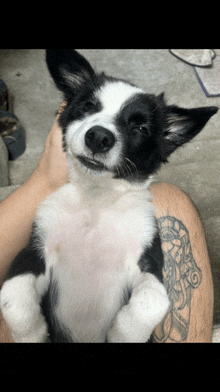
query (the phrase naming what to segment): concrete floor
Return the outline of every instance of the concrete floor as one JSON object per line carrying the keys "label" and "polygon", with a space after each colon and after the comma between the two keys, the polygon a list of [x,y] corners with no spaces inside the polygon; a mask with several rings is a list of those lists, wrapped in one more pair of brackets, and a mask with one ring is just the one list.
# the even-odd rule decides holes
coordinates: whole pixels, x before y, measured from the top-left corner
{"label": "concrete floor", "polygon": [[[6,83],[13,100],[14,113],[18,116],[26,132],[26,141],[27,147],[25,153],[15,161],[10,162],[10,187],[0,188],[0,201],[14,189],[28,178],[36,166],[44,147],[45,142],[54,120],[54,114],[62,100],[61,95],[54,86],[46,67],[43,50],[18,50],[9,49],[0,51],[0,76]],[[173,183],[183,189],[191,198],[197,207],[204,226],[211,262],[214,283],[215,297],[214,324],[220,324],[220,222],[220,162],[219,158],[220,146],[220,110],[209,122],[205,128],[192,142],[175,153],[170,159],[170,163],[163,167],[156,179],[162,181]],[[220,97],[207,98],[203,92],[197,80],[193,67],[182,62],[170,54],[168,50],[144,50],[80,50],[98,71],[104,70],[113,76],[126,78],[141,87],[147,92],[158,94],[164,90],[167,104],[175,104],[185,107],[210,106],[215,105],[220,107]],[[215,50],[217,55],[220,55],[220,50]]]}

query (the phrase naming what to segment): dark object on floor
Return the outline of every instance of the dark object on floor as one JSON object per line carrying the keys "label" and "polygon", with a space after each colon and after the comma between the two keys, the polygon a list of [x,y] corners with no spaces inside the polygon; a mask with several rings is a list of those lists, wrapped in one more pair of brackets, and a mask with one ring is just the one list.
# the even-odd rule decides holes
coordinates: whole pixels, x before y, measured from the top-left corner
{"label": "dark object on floor", "polygon": [[7,111],[9,110],[9,106],[8,95],[7,85],[5,83],[1,78],[0,81],[0,110]]}
{"label": "dark object on floor", "polygon": [[17,158],[21,155],[22,155],[25,150],[26,147],[25,142],[25,137],[24,130],[19,122],[19,119],[13,114],[9,112],[4,111],[0,111],[0,133],[5,143],[8,150],[9,156],[9,160],[13,160]]}

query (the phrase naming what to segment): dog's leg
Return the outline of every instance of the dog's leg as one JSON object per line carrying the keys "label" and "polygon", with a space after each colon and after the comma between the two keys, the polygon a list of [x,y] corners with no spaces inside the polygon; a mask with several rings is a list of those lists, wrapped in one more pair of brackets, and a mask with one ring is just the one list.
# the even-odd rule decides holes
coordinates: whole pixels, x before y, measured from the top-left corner
{"label": "dog's leg", "polygon": [[47,325],[43,315],[42,314],[40,305],[41,299],[41,294],[37,288],[43,283],[38,281],[43,278],[42,274],[38,277],[30,273],[16,276],[6,281],[2,288],[0,297],[2,314],[11,331],[14,342],[46,342],[47,338]]}
{"label": "dog's leg", "polygon": [[10,269],[7,280],[3,284],[0,295],[0,304],[3,316],[10,329],[15,342],[44,342],[47,338],[47,326],[44,318],[42,314],[40,305],[42,297],[45,293],[49,284],[49,279],[46,273],[46,267],[44,258],[38,248],[36,240],[37,238],[33,231],[28,245],[23,249],[19,253],[14,260]]}
{"label": "dog's leg", "polygon": [[147,342],[151,335],[154,329],[161,321],[167,313],[169,306],[169,300],[164,286],[155,276],[150,273],[143,273],[143,271],[133,289],[129,303],[122,308],[117,315],[108,333],[107,338],[107,342]]}

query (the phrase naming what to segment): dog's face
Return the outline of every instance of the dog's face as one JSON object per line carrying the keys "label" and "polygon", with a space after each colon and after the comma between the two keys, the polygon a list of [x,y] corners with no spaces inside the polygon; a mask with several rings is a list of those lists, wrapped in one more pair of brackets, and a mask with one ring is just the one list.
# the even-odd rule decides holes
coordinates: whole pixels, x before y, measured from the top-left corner
{"label": "dog's face", "polygon": [[96,74],[86,59],[74,50],[48,50],[46,57],[48,68],[58,88],[63,92],[68,105],[61,115],[59,120],[64,134],[64,148],[73,159],[90,174],[99,174],[112,173],[113,178],[123,178],[129,181],[143,181],[158,170],[161,164],[166,162],[169,155],[178,147],[189,141],[199,133],[211,116],[217,112],[218,108],[214,107],[208,107],[193,109],[186,109],[166,105],[162,94],[158,96],[148,94],[126,81],[109,77],[104,74]]}

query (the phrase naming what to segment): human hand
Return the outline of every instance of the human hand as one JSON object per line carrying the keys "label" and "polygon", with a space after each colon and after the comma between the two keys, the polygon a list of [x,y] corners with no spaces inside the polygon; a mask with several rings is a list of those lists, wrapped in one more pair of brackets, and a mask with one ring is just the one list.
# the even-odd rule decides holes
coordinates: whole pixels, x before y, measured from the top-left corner
{"label": "human hand", "polygon": [[66,104],[64,100],[59,109],[58,114],[51,130],[47,138],[44,150],[37,167],[32,175],[39,175],[46,183],[51,190],[54,191],[66,183],[68,179],[67,166],[65,153],[62,147],[62,131],[57,121],[61,112],[64,110]]}

